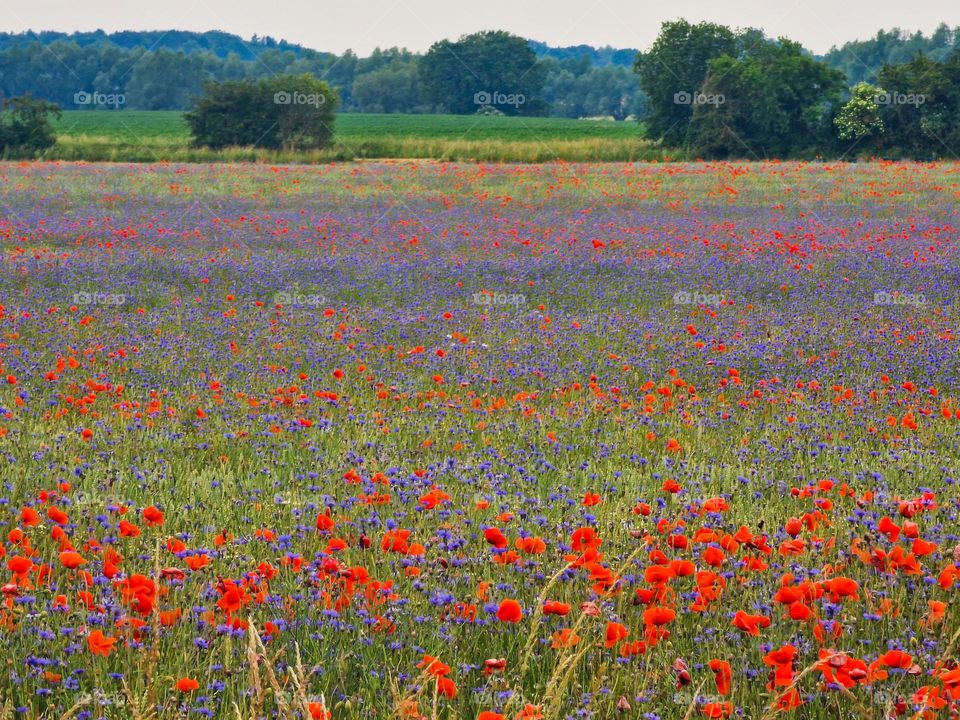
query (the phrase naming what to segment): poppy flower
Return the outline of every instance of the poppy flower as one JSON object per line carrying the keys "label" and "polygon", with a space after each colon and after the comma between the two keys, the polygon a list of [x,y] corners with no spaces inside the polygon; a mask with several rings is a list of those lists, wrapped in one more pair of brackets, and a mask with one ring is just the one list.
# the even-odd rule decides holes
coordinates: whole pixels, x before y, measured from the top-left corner
{"label": "poppy flower", "polygon": [[788,611],[788,614],[791,619],[799,621],[805,621],[810,619],[814,614],[811,608],[802,602],[797,601],[791,604]]}
{"label": "poppy flower", "polygon": [[34,567],[34,563],[28,558],[20,556],[13,556],[8,559],[7,564],[8,569],[15,574],[22,575],[30,571]]}
{"label": "poppy flower", "polygon": [[839,602],[841,599],[848,598],[856,599],[859,586],[857,582],[849,578],[841,577],[837,577],[824,582],[823,587],[825,591],[831,594],[834,602]]}
{"label": "poppy flower", "polygon": [[323,702],[310,702],[308,705],[308,710],[311,720],[331,720],[332,716],[325,706]]}
{"label": "poppy flower", "polygon": [[718,548],[712,547],[708,547],[703,554],[703,559],[705,563],[713,567],[718,567],[722,566],[726,559],[724,552]]}
{"label": "poppy flower", "polygon": [[752,636],[759,636],[761,628],[769,628],[771,623],[770,618],[762,615],[750,615],[741,610],[736,612],[731,624],[738,629]]}
{"label": "poppy flower", "polygon": [[602,541],[597,535],[595,530],[590,527],[582,527],[573,532],[571,539],[571,546],[575,552],[582,552],[589,548],[596,549],[601,545]]}
{"label": "poppy flower", "polygon": [[565,616],[571,611],[571,606],[568,604],[556,601],[548,601],[544,603],[543,612],[546,615],[554,615]]}
{"label": "poppy flower", "polygon": [[493,674],[505,670],[507,663],[505,658],[491,658],[484,661],[484,674],[487,675]]}
{"label": "poppy flower", "polygon": [[727,718],[733,715],[734,708],[732,703],[727,700],[722,702],[712,702],[704,704],[701,708],[701,713],[708,718]]}
{"label": "poppy flower", "polygon": [[494,547],[500,549],[505,548],[508,543],[508,539],[499,528],[493,527],[484,529],[484,537],[487,542]]}
{"label": "poppy flower", "polygon": [[563,649],[572,647],[576,645],[580,642],[580,637],[573,632],[570,628],[565,628],[552,634],[551,639],[551,648],[556,649]]}
{"label": "poppy flower", "polygon": [[98,655],[109,656],[112,651],[117,640],[115,637],[107,636],[100,630],[94,630],[87,638],[87,642],[88,648],[91,654]]}
{"label": "poppy flower", "polygon": [[792,645],[786,644],[775,650],[772,650],[765,655],[763,659],[764,663],[770,666],[792,666],[798,654],[797,648]]}
{"label": "poppy flower", "polygon": [[451,668],[440,660],[430,655],[424,655],[424,658],[417,665],[418,668],[424,669],[427,673],[436,677],[441,677],[449,674]]}
{"label": "poppy flower", "polygon": [[205,554],[199,554],[197,555],[191,555],[184,558],[185,564],[193,571],[198,571],[209,564],[209,557]]}
{"label": "poppy flower", "polygon": [[438,694],[449,699],[455,698],[457,694],[457,688],[454,682],[449,677],[438,677],[436,682]]}
{"label": "poppy flower", "polygon": [[730,694],[732,676],[730,664],[728,662],[717,659],[711,659],[707,665],[713,673],[718,693],[722,696],[726,696]]}
{"label": "poppy flower", "polygon": [[126,520],[121,520],[119,524],[119,532],[122,537],[138,537],[141,533],[140,528]]}
{"label": "poppy flower", "polygon": [[606,627],[604,647],[611,648],[629,635],[629,630],[623,625],[619,623],[608,622]]}
{"label": "poppy flower", "polygon": [[597,505],[601,503],[602,501],[600,494],[596,493],[587,492],[584,497],[582,504],[586,507],[592,507]]}
{"label": "poppy flower", "polygon": [[315,525],[316,529],[325,532],[331,531],[335,526],[335,521],[330,517],[329,509],[324,513],[317,514]]}
{"label": "poppy flower", "polygon": [[151,526],[158,527],[163,525],[164,521],[164,513],[154,506],[149,506],[142,511],[142,515],[146,523]]}
{"label": "poppy flower", "polygon": [[175,685],[176,690],[183,693],[193,692],[199,688],[199,683],[194,679],[186,677],[179,678]]}
{"label": "poppy flower", "polygon": [[48,518],[59,525],[64,525],[68,523],[69,519],[66,513],[54,506],[51,506],[47,511]]}
{"label": "poppy flower", "polygon": [[500,621],[514,623],[521,621],[523,615],[521,605],[516,600],[510,599],[506,599],[501,602],[498,608],[496,615]]}
{"label": "poppy flower", "polygon": [[892,650],[885,653],[878,658],[879,663],[888,667],[904,669],[911,667],[913,663],[913,659],[910,654],[897,650]]}
{"label": "poppy flower", "polygon": [[70,569],[75,569],[86,563],[86,560],[78,553],[71,551],[65,551],[60,553],[59,557],[61,564]]}
{"label": "poppy flower", "polygon": [[643,622],[645,626],[660,626],[668,624],[674,620],[676,616],[676,612],[670,608],[664,607],[651,607],[644,611],[643,616]]}

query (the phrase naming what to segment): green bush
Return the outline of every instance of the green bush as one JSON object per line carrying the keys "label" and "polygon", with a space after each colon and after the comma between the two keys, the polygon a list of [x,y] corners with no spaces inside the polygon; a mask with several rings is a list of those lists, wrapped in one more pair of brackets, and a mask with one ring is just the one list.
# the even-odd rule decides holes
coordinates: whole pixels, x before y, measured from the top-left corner
{"label": "green bush", "polygon": [[307,74],[296,76],[287,75],[255,80],[239,80],[205,84],[203,95],[194,99],[192,108],[184,116],[191,133],[193,146],[217,149],[234,146],[289,150],[319,149],[330,145],[334,135],[334,122],[338,96],[326,83]]}
{"label": "green bush", "polygon": [[5,100],[0,115],[0,151],[5,155],[33,156],[53,146],[56,141],[56,134],[49,116],[60,117],[61,113],[59,106],[42,100],[37,100],[28,95]]}

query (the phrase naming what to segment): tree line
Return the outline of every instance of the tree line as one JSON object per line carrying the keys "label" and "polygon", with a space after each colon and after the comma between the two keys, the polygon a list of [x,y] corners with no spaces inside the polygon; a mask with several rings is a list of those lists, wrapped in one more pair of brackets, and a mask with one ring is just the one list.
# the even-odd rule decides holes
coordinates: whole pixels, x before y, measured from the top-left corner
{"label": "tree line", "polygon": [[960,49],[953,48],[938,61],[921,53],[899,64],[883,63],[869,72],[875,83],[859,82],[850,88],[845,73],[808,53],[796,41],[766,38],[759,29],[736,30],[709,22],[692,24],[682,20],[665,23],[651,49],[638,55],[634,65],[648,102],[644,122],[649,136],[702,158],[854,158],[864,156],[925,159],[956,158],[960,155]]}
{"label": "tree line", "polygon": [[[272,76],[313,74],[337,89],[343,111],[386,113],[427,113],[449,111],[446,101],[423,82],[424,55],[397,48],[377,49],[364,58],[350,51],[340,54],[316,51],[267,37],[248,40],[223,32],[194,33],[184,31],[97,33],[0,33],[0,97],[29,95],[59,104],[63,109],[124,108],[148,110],[186,110],[207,81],[255,80]],[[594,48],[585,45],[559,49],[531,41],[524,61],[536,66],[543,81],[525,112],[565,117],[606,116],[622,119],[642,111],[642,96],[630,68],[635,49]]]}
{"label": "tree line", "polygon": [[[425,64],[439,59],[435,49],[452,43],[443,40],[424,55],[397,48],[378,49],[366,58],[349,51],[339,55],[261,36],[249,40],[221,31],[200,32],[164,31],[0,33],[0,99],[30,94],[66,108],[121,107],[150,110],[187,109],[206,81],[224,81],[309,73],[326,81],[339,92],[341,110],[353,112],[422,113],[450,110],[448,98],[440,95],[422,78]],[[530,51],[522,60],[536,65],[541,84],[522,112],[563,117],[636,117],[646,112],[645,95],[631,70],[638,50],[582,45],[559,48],[527,40]],[[870,40],[849,42],[822,57],[825,64],[844,73],[850,88],[862,81],[874,83],[882,66],[905,63],[920,54],[941,62],[960,46],[960,29],[941,25],[930,35],[882,29]]]}

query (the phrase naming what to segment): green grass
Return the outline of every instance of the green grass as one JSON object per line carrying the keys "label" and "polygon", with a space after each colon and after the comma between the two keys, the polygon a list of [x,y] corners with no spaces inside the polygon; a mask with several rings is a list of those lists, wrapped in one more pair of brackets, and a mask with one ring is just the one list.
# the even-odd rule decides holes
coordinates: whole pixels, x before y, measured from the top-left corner
{"label": "green grass", "polygon": [[174,111],[66,111],[57,124],[58,144],[45,156],[49,159],[102,161],[246,161],[253,160],[283,162],[290,161],[318,162],[362,158],[410,158],[460,160],[538,162],[558,160],[583,161],[627,161],[662,157],[662,149],[644,139],[642,127],[638,123],[572,119],[436,115],[384,115],[345,113],[337,116],[335,144],[322,152],[280,153],[247,148],[214,151],[190,147],[190,137],[181,113]]}

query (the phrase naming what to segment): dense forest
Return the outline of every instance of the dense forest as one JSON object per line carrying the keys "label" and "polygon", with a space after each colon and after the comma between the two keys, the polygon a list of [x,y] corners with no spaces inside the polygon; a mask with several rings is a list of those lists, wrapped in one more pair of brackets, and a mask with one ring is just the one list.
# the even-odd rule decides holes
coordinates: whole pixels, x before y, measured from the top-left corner
{"label": "dense forest", "polygon": [[[221,81],[308,73],[326,81],[339,92],[341,110],[357,112],[415,113],[475,111],[475,107],[452,109],[439,88],[430,86],[423,66],[430,53],[420,54],[398,48],[378,49],[365,58],[348,51],[340,55],[319,51],[267,37],[242,38],[225,32],[149,31],[102,32],[74,32],[0,33],[0,97],[12,97],[29,94],[67,109],[86,108],[186,109],[208,80]],[[566,117],[640,117],[648,111],[646,99],[633,68],[638,50],[588,46],[552,47],[540,42],[527,41],[536,67],[536,97],[528,97],[520,113]],[[942,60],[960,46],[960,29],[942,25],[929,36],[892,29],[881,31],[871,40],[850,42],[827,53],[822,59],[827,66],[842,71],[850,88],[860,81],[875,82],[884,64],[901,64],[921,54],[933,60]]]}
{"label": "dense forest", "polygon": [[[348,51],[341,55],[313,50],[271,38],[256,36],[248,41],[224,32],[159,31],[107,33],[101,31],[66,34],[51,32],[0,35],[0,96],[9,97],[30,94],[66,108],[111,106],[97,101],[113,95],[125,107],[136,109],[186,109],[207,80],[221,81],[309,73],[327,81],[339,91],[342,110],[357,112],[421,113],[447,110],[442,105],[427,99],[419,71],[423,56],[400,48],[378,49],[365,58]],[[567,117],[608,116],[620,119],[642,112],[642,95],[630,67],[637,50],[591,47],[552,48],[541,43],[529,43],[544,78],[536,107],[544,114]]]}

